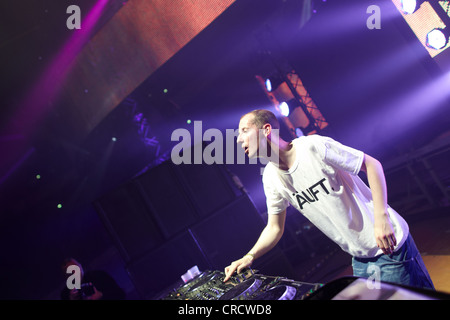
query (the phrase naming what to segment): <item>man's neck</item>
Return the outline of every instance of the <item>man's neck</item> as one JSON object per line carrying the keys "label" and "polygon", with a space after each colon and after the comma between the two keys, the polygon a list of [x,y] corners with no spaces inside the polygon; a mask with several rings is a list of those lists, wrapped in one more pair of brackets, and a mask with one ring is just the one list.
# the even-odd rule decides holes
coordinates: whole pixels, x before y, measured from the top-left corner
{"label": "man's neck", "polygon": [[278,162],[279,163],[274,163],[277,167],[283,170],[288,170],[294,165],[295,161],[295,150],[294,146],[292,142],[287,142],[281,139],[280,139],[278,144],[275,149],[272,141],[271,146],[271,150],[279,154],[274,154],[274,160],[275,158]]}

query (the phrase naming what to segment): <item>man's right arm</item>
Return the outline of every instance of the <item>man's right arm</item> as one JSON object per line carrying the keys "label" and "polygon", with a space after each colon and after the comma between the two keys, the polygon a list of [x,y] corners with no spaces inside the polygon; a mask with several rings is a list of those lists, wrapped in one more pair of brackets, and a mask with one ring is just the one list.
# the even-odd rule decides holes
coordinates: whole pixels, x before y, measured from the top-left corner
{"label": "man's right arm", "polygon": [[232,275],[235,271],[239,274],[242,269],[250,267],[254,260],[262,256],[273,248],[278,242],[281,238],[284,232],[284,228],[286,215],[286,210],[285,210],[278,214],[269,214],[267,224],[263,230],[258,240],[249,253],[240,259],[233,262],[227,267],[225,269],[225,277],[224,282],[228,280]]}

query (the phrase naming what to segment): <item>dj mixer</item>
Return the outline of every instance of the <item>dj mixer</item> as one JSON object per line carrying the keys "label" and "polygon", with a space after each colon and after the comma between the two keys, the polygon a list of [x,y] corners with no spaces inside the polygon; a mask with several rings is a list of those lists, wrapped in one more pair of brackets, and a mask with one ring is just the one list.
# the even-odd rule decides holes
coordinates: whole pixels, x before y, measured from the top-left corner
{"label": "dj mixer", "polygon": [[288,279],[283,277],[269,276],[259,274],[250,269],[246,269],[245,271],[234,275],[226,282],[223,281],[225,277],[224,272],[218,271],[207,271],[203,272],[193,279],[173,290],[161,299],[165,300],[305,300],[314,292],[322,286],[322,284],[301,282]]}

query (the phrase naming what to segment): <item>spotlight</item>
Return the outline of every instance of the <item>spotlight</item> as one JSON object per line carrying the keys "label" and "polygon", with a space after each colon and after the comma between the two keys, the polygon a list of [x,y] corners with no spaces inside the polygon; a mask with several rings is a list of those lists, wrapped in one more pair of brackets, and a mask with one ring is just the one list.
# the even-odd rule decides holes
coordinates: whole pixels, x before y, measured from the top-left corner
{"label": "spotlight", "polygon": [[443,29],[435,28],[427,34],[426,39],[426,46],[433,49],[438,50],[439,50],[445,47],[448,43],[449,37],[449,33],[447,30],[447,28]]}
{"label": "spotlight", "polygon": [[289,104],[288,106],[287,102],[282,102],[279,106],[280,110],[282,115],[286,117],[289,115]]}
{"label": "spotlight", "polygon": [[286,117],[289,116],[290,112],[294,109],[299,106],[299,105],[297,101],[298,100],[292,99],[291,100],[280,103],[279,108],[282,115]]}
{"label": "spotlight", "polygon": [[298,128],[295,128],[295,132],[297,138],[298,137],[304,136],[304,134],[301,128],[300,127],[296,127]]}
{"label": "spotlight", "polygon": [[273,91],[272,90],[272,84],[270,78],[267,78],[265,81],[266,90],[269,92]]}
{"label": "spotlight", "polygon": [[401,3],[401,8],[404,14],[412,14],[416,11],[417,11],[420,6],[421,6],[423,2],[426,2],[423,0],[402,0]]}
{"label": "spotlight", "polygon": [[265,79],[265,86],[267,91],[270,92],[271,92],[277,89],[284,81],[280,76],[271,76]]}

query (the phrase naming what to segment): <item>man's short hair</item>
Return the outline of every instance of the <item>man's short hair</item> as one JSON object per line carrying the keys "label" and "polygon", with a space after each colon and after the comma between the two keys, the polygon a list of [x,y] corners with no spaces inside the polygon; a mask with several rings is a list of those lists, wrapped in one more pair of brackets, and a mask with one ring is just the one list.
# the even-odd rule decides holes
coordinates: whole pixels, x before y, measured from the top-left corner
{"label": "man's short hair", "polygon": [[271,111],[263,109],[258,109],[250,112],[244,115],[252,114],[255,117],[250,121],[259,129],[261,129],[267,123],[271,125],[273,129],[280,129],[280,125],[278,120],[274,114]]}

